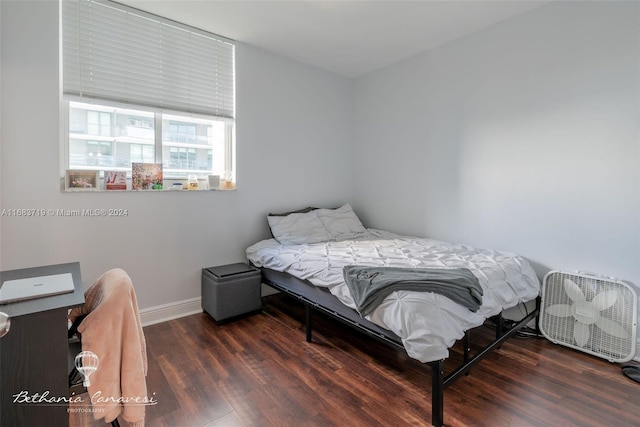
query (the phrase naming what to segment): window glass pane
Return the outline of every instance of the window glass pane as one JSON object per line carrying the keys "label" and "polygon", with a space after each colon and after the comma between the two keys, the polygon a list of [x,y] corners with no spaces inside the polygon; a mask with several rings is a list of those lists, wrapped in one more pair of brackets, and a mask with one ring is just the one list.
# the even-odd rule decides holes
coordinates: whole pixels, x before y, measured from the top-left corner
{"label": "window glass pane", "polygon": [[128,162],[129,167],[131,163],[155,163],[154,147],[150,145],[132,144],[128,144],[129,153]]}
{"label": "window glass pane", "polygon": [[[116,170],[130,172],[133,163],[150,163],[161,162],[163,166],[163,174],[166,179],[184,179],[192,173],[204,178],[210,174],[233,177],[233,124],[221,119],[174,115],[142,110],[81,103],[69,101],[68,169]],[[163,140],[156,140],[161,135]]]}
{"label": "window glass pane", "polygon": [[86,149],[86,166],[115,166],[115,159],[113,155],[112,142],[102,141],[86,141],[85,145]]}
{"label": "window glass pane", "polygon": [[103,136],[111,136],[111,114],[102,112],[100,115],[100,135]]}
{"label": "window glass pane", "polygon": [[69,168],[72,169],[129,170],[132,162],[155,162],[155,141],[154,116],[152,112],[111,107],[99,105],[69,102]]}
{"label": "window glass pane", "polygon": [[150,163],[155,162],[155,148],[152,146],[148,145],[144,145],[142,148],[142,162],[145,163]]}
{"label": "window glass pane", "polygon": [[185,177],[189,174],[196,173],[202,177],[211,174],[223,174],[225,170],[225,121],[164,114],[162,122],[163,170],[166,176]]}

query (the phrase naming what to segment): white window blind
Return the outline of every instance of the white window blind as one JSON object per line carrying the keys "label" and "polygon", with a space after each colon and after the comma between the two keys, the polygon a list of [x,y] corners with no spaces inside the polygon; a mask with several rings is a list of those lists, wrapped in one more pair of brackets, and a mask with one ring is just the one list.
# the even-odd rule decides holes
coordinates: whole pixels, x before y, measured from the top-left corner
{"label": "white window blind", "polygon": [[63,0],[62,5],[63,43],[63,93],[82,98],[88,103],[92,99],[105,100],[176,111],[209,115],[234,119],[234,45],[230,40],[153,15],[105,0]]}

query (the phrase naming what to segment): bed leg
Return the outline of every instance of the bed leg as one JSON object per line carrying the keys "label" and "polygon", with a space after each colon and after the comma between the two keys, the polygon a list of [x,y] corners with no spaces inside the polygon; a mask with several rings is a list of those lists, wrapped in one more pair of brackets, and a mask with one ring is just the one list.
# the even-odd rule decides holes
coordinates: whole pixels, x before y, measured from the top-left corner
{"label": "bed leg", "polygon": [[540,326],[539,317],[541,306],[541,296],[536,297],[536,308],[538,312],[538,314],[535,318],[535,331],[536,335],[540,336],[541,334]]}
{"label": "bed leg", "polygon": [[503,326],[504,326],[502,313],[501,313],[497,315],[496,322],[496,340],[500,338],[502,335]]}
{"label": "bed leg", "polygon": [[445,424],[443,420],[444,408],[444,360],[440,360],[438,361],[430,362],[432,379],[432,425],[436,427],[441,427]]}
{"label": "bed leg", "polygon": [[[471,352],[470,345],[470,332],[468,329],[465,333],[463,342],[464,350],[464,362],[465,364],[469,361],[470,357],[470,350]],[[467,375],[469,374],[468,372]]]}
{"label": "bed leg", "polygon": [[306,334],[306,342],[310,343],[311,341],[312,343],[312,321],[313,307],[310,303],[305,303],[305,312]]}

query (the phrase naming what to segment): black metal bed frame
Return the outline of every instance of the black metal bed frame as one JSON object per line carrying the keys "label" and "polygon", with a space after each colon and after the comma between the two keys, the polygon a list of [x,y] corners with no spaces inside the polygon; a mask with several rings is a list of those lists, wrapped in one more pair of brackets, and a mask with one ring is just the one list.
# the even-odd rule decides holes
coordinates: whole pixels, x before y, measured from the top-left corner
{"label": "black metal bed frame", "polygon": [[[305,304],[305,316],[306,342],[312,342],[313,312],[317,310],[382,342],[393,347],[404,349],[400,337],[388,330],[382,328],[363,318],[355,311],[344,305],[334,296],[325,289],[311,285],[307,282],[287,274],[266,268],[261,268],[263,282],[272,287],[296,298]],[[444,426],[444,390],[462,376],[469,373],[472,368],[506,340],[515,334],[538,315],[541,299],[537,297],[535,309],[505,332],[502,316],[498,314],[495,340],[484,347],[472,356],[470,346],[470,331],[466,331],[463,339],[463,362],[446,376],[444,370],[445,359],[429,362],[432,373],[432,425],[438,427]]]}

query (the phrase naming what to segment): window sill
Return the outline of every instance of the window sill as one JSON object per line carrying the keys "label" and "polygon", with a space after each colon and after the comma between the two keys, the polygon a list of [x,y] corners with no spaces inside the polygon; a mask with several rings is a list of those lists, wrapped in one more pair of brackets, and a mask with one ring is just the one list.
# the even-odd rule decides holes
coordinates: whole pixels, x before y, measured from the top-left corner
{"label": "window sill", "polygon": [[236,183],[232,181],[222,181],[219,188],[209,188],[206,180],[199,180],[198,188],[189,188],[186,180],[176,178],[170,179],[166,179],[164,183],[164,188],[160,189],[131,189],[131,179],[127,177],[126,189],[106,189],[104,179],[99,179],[99,186],[95,188],[74,188],[65,186],[65,179],[63,176],[60,181],[60,191],[66,193],[87,193],[92,192],[111,193],[116,192],[120,193],[125,192],[187,192],[207,192],[211,191],[218,192],[236,191]]}
{"label": "window sill", "polygon": [[61,192],[66,193],[194,193],[217,192],[232,192],[236,191],[236,188],[228,189],[194,189],[196,190],[188,189],[181,189],[167,188],[169,189],[153,190],[133,190],[129,189],[125,190],[116,190],[94,189],[62,189]]}

